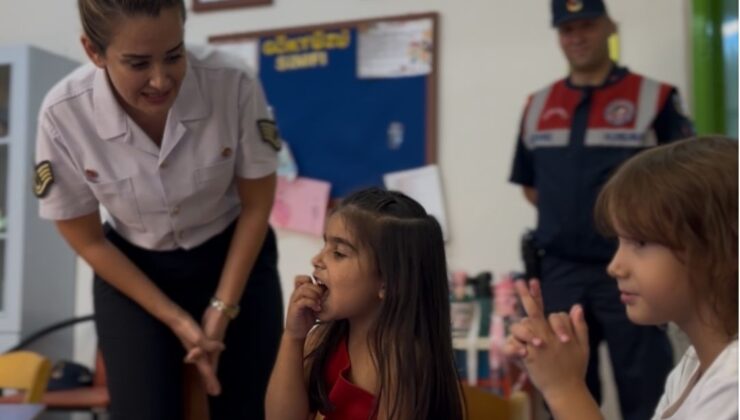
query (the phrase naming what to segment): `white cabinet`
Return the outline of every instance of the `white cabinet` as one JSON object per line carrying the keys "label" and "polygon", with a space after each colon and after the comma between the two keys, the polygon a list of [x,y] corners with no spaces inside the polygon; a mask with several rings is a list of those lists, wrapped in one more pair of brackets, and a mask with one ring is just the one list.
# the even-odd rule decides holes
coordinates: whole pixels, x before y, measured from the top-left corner
{"label": "white cabinet", "polygon": [[[6,350],[34,331],[50,324],[73,316],[75,307],[75,277],[76,257],[57,232],[52,222],[38,218],[38,202],[32,191],[34,172],[34,154],[38,111],[47,90],[79,64],[72,60],[28,46],[1,46],[0,51],[0,353]],[[72,328],[67,328],[42,339],[30,348],[53,358],[70,358],[73,350]]]}

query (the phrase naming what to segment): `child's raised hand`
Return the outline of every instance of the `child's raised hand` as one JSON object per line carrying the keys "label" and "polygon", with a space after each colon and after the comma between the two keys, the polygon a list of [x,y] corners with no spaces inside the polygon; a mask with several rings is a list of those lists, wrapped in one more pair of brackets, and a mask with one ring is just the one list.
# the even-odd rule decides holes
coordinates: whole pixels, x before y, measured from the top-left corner
{"label": "child's raised hand", "polygon": [[581,306],[577,305],[572,308],[569,314],[562,313],[552,314],[546,319],[539,284],[536,280],[531,282],[529,288],[524,281],[517,282],[516,288],[528,317],[512,326],[512,334],[507,341],[505,351],[507,355],[520,357],[524,362],[530,377],[533,382],[546,398],[555,390],[565,388],[571,384],[577,384],[584,381],[589,352],[588,343],[588,331]]}
{"label": "child's raised hand", "polygon": [[[535,335],[530,318],[525,317],[518,322],[512,325],[510,331],[511,335],[508,337],[504,347],[504,352],[509,358],[525,357],[527,354],[527,344],[537,347],[542,344],[542,340]],[[534,279],[530,281],[529,292],[531,297],[539,307],[544,308],[544,304],[542,300],[540,287],[538,281]]]}
{"label": "child's raised hand", "polygon": [[[527,344],[537,347],[541,346],[542,340],[536,336],[531,325],[531,321],[528,317],[521,320],[511,326],[511,334],[508,338],[503,350],[507,356],[513,358],[527,356]],[[538,279],[530,280],[528,291],[531,297],[540,308],[545,308]],[[569,329],[562,327],[560,322],[550,323],[553,330],[559,339],[563,342],[570,340]],[[547,320],[557,319],[553,316]],[[544,309],[539,312],[544,313]]]}
{"label": "child's raised hand", "polygon": [[322,288],[317,285],[312,284],[310,277],[301,275],[295,278],[295,287],[290,299],[286,320],[285,333],[293,338],[303,340],[316,322],[317,313],[321,311],[321,299],[323,292]]}

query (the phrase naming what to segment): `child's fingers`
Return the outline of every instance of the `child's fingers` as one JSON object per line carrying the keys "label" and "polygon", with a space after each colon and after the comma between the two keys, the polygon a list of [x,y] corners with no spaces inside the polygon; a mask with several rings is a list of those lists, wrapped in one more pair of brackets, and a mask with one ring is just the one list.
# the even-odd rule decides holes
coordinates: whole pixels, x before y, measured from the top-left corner
{"label": "child's fingers", "polygon": [[585,318],[583,308],[581,305],[576,304],[571,308],[570,313],[570,319],[574,327],[576,337],[578,341],[581,346],[588,348],[589,341],[588,334],[588,327]]}
{"label": "child's fingers", "polygon": [[296,301],[302,298],[306,297],[318,300],[320,300],[323,294],[323,290],[317,286],[312,284],[308,284],[302,286],[294,291],[291,301]]}
{"label": "child's fingers", "polygon": [[321,309],[320,301],[318,299],[314,299],[306,297],[303,297],[295,302],[296,308],[299,309],[309,309],[315,312],[319,312]]}
{"label": "child's fingers", "polygon": [[536,347],[541,346],[543,342],[541,338],[536,335],[527,319],[521,321],[516,323],[511,326],[511,336],[517,340],[521,343],[525,344],[529,343]]}
{"label": "child's fingers", "polygon": [[515,288],[522,302],[523,307],[529,318],[536,320],[540,320],[543,319],[543,314],[544,310],[541,304],[536,301],[532,296],[528,287],[525,281],[521,280],[515,282]]}
{"label": "child's fingers", "polygon": [[528,284],[530,294],[537,305],[542,309],[544,314],[544,303],[542,295],[540,281],[535,278],[531,278]]}
{"label": "child's fingers", "polygon": [[513,336],[510,335],[507,339],[503,347],[503,351],[505,355],[509,358],[522,358],[527,356],[526,346]]}
{"label": "child's fingers", "polygon": [[308,284],[312,283],[310,277],[305,275],[299,275],[294,278],[294,289],[297,289],[303,285],[308,283]]}
{"label": "child's fingers", "polygon": [[558,338],[563,344],[569,341],[574,337],[574,333],[569,315],[562,312],[550,314],[548,318],[549,323],[553,331]]}

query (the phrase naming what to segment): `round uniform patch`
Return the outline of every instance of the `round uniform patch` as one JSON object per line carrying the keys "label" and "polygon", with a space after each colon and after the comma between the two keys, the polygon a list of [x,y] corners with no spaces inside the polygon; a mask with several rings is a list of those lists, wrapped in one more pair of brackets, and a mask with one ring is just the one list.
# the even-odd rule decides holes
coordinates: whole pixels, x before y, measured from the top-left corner
{"label": "round uniform patch", "polygon": [[581,0],[567,0],[566,3],[566,8],[569,12],[574,13],[579,11],[582,10],[583,6],[583,1]]}
{"label": "round uniform patch", "polygon": [[623,99],[619,99],[613,101],[608,104],[604,112],[604,119],[610,124],[614,126],[622,126],[632,121],[635,115],[635,106],[631,101]]}
{"label": "round uniform patch", "polygon": [[45,197],[54,182],[54,177],[51,164],[48,160],[45,160],[36,165],[35,170],[35,176],[33,190],[34,188],[34,194],[39,198]]}

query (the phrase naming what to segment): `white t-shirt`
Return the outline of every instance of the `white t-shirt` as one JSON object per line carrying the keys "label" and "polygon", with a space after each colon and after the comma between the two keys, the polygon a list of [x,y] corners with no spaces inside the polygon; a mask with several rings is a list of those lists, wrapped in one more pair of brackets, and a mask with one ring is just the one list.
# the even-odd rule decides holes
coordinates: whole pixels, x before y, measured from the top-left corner
{"label": "white t-shirt", "polygon": [[699,361],[693,346],[688,349],[678,364],[670,374],[667,380],[664,392],[652,420],[668,419],[673,420],[723,420],[738,419],[738,342],[734,339],[715,359],[703,375],[699,376]]}

